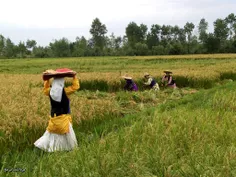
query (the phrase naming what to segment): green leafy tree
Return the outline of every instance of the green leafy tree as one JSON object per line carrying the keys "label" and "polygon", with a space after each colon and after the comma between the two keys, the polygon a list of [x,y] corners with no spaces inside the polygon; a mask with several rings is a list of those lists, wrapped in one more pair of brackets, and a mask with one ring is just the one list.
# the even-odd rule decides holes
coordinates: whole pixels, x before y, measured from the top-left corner
{"label": "green leafy tree", "polygon": [[173,28],[169,25],[163,25],[161,28],[161,42],[163,46],[165,46],[170,43],[171,39],[171,28]]}
{"label": "green leafy tree", "polygon": [[153,25],[152,24],[150,32],[147,34],[147,44],[149,49],[152,49],[153,46],[157,46],[160,42],[160,38],[161,26],[157,24]]}
{"label": "green leafy tree", "polygon": [[[194,35],[193,35],[191,39],[191,48],[190,53],[193,54],[198,54],[204,52],[206,51],[204,50],[205,51],[200,51],[202,44],[199,43],[198,36]],[[185,52],[184,50],[184,52],[183,55]]]}
{"label": "green leafy tree", "polygon": [[233,26],[233,28],[234,36],[233,37],[235,41],[236,39],[236,22]]}
{"label": "green leafy tree", "polygon": [[2,35],[0,35],[0,57],[3,57],[4,53],[5,41],[6,41],[4,36]]}
{"label": "green leafy tree", "polygon": [[105,53],[106,55],[115,56],[119,55],[120,52],[121,54],[121,50],[122,38],[120,37],[116,37],[113,32],[109,37],[107,35],[106,40],[106,46]]}
{"label": "green leafy tree", "polygon": [[155,55],[166,55],[166,51],[164,47],[165,46],[159,45],[157,46],[153,46],[152,49],[152,54]]}
{"label": "green leafy tree", "polygon": [[142,24],[141,23],[139,27],[140,29],[140,35],[141,41],[139,42],[145,42],[147,35],[147,33],[148,29],[146,25]]}
{"label": "green leafy tree", "polygon": [[206,47],[208,53],[215,53],[219,52],[220,46],[220,42],[219,38],[215,37],[216,36],[212,33],[209,33],[205,43],[205,47]]}
{"label": "green leafy tree", "polygon": [[13,42],[8,38],[6,40],[6,44],[4,50],[4,54],[7,58],[11,58],[15,56],[16,51],[15,50],[15,46]]}
{"label": "green leafy tree", "polygon": [[38,43],[34,40],[29,40],[29,38],[26,42],[26,45],[27,49],[33,49],[37,44]]}
{"label": "green leafy tree", "polygon": [[191,38],[193,30],[195,27],[196,26],[192,23],[187,22],[185,26],[184,25],[184,29],[187,35],[188,43],[188,53],[190,53],[190,46]]}
{"label": "green leafy tree", "polygon": [[113,50],[114,48],[115,50],[115,40],[116,38],[113,32],[109,37],[108,36],[106,40],[107,42],[107,48],[109,48]]}
{"label": "green leafy tree", "polygon": [[26,42],[27,54],[31,55],[29,54],[31,54],[33,49],[37,44],[38,43],[34,40],[29,40],[29,38]]}
{"label": "green leafy tree", "polygon": [[129,46],[133,49],[136,44],[137,43],[143,43],[146,39],[147,33],[147,29],[148,29],[146,25],[142,24],[139,27],[135,22],[131,22],[131,24],[130,22],[126,28],[126,34],[128,41]]}
{"label": "green leafy tree", "polygon": [[233,50],[232,53],[236,53],[236,40],[234,40],[232,44],[233,46],[232,45]]}
{"label": "green leafy tree", "polygon": [[236,34],[234,28],[235,25],[236,27],[236,15],[233,14],[235,13],[233,13],[229,14],[225,19],[225,21],[228,25],[229,31],[229,38],[232,39]]}
{"label": "green leafy tree", "polygon": [[98,53],[102,52],[102,51],[105,46],[106,42],[105,34],[107,33],[107,29],[104,23],[103,25],[100,20],[97,18],[95,18],[92,23],[91,27],[90,32],[92,36],[92,40],[94,41],[94,46],[96,49],[94,50],[100,50],[99,52],[95,52]]}
{"label": "green leafy tree", "polygon": [[122,37],[119,36],[115,38],[115,49],[117,49],[117,50],[121,48],[122,42]]}
{"label": "green leafy tree", "polygon": [[73,52],[72,56],[78,56],[76,57],[86,56],[87,46],[87,41],[85,37],[83,35],[81,38],[77,37],[76,40],[76,41],[73,46]]}
{"label": "green leafy tree", "polygon": [[227,38],[229,35],[229,29],[227,25],[227,22],[226,21],[221,19],[217,19],[214,23],[214,33],[215,37],[219,39],[221,41],[219,42],[224,42]]}
{"label": "green leafy tree", "polygon": [[148,53],[148,46],[146,44],[140,43],[136,43],[135,46],[135,54],[141,56],[147,55]]}
{"label": "green leafy tree", "polygon": [[180,31],[180,30],[179,26],[175,25],[174,27],[171,27],[171,32],[172,40],[175,42],[179,41]]}
{"label": "green leafy tree", "polygon": [[170,46],[169,54],[174,55],[179,55],[184,53],[184,49],[181,43],[180,42],[176,42]]}
{"label": "green leafy tree", "polygon": [[34,47],[32,52],[34,56],[34,57],[41,58],[49,57],[48,53],[47,55],[47,51],[44,47],[40,46],[36,47],[38,46]]}
{"label": "green leafy tree", "polygon": [[178,41],[182,43],[182,45],[186,43],[186,34],[184,28],[180,28],[179,31],[178,37]]}
{"label": "green leafy tree", "polygon": [[69,39],[63,38],[59,40],[56,40],[52,43],[49,44],[52,51],[53,56],[56,57],[69,57],[70,55],[70,44],[68,40]]}
{"label": "green leafy tree", "polygon": [[199,23],[198,27],[199,39],[201,42],[202,43],[204,43],[207,38],[207,36],[208,22],[203,18],[202,18]]}
{"label": "green leafy tree", "polygon": [[17,47],[18,56],[21,58],[25,58],[26,56],[27,49],[25,43],[21,41],[20,41]]}
{"label": "green leafy tree", "polygon": [[198,36],[192,34],[195,27],[193,23],[187,22],[183,27],[167,25],[165,24],[161,26],[157,24],[152,25],[149,31],[145,24],[141,24],[139,25],[134,22],[130,22],[125,29],[125,36],[118,36],[117,38],[113,32],[109,37],[107,33],[106,25],[101,23],[101,22],[98,18],[94,19],[91,25],[90,31],[92,38],[87,40],[85,37],[78,38],[74,41],[70,42],[65,38],[55,40],[45,47],[37,46],[37,42],[34,40],[28,40],[25,42],[21,42],[16,46],[9,38],[5,39],[3,35],[0,35],[0,58],[25,57],[30,54],[35,57],[68,57],[73,56],[77,57],[88,56],[97,56],[112,55],[116,56],[121,55],[154,55],[173,54],[200,53],[236,53],[236,15],[232,13],[222,19],[217,19],[214,22],[214,32],[209,34],[208,33],[208,23],[205,18],[202,18],[197,26]]}

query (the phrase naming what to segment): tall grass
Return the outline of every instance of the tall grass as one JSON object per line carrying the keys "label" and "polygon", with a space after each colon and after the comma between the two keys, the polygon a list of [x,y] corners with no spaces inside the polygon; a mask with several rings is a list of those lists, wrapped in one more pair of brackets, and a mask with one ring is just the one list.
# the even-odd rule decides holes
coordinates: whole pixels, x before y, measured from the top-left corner
{"label": "tall grass", "polygon": [[[195,55],[197,56],[143,57],[111,57],[89,58],[49,59],[0,60],[0,77],[1,81],[0,106],[0,176],[113,176],[232,176],[236,176],[235,163],[236,150],[235,145],[235,118],[234,114],[236,109],[235,83],[230,81],[236,78],[235,70],[236,64],[234,55]],[[71,96],[71,106],[74,130],[78,139],[79,148],[71,152],[45,153],[33,147],[33,143],[43,134],[47,125],[50,104],[47,97],[42,94],[43,83],[40,73],[46,68],[68,67],[77,71],[81,86],[80,90]],[[148,72],[160,83],[163,69],[172,69],[179,89],[162,89],[157,93],[150,91],[143,87],[143,73]],[[127,71],[139,86],[139,92],[124,92],[123,87],[125,83],[120,77]],[[27,170],[23,173],[3,172],[5,168],[23,168]],[[68,79],[66,84],[70,84],[70,79]],[[196,89],[201,89],[199,93]]]}
{"label": "tall grass", "polygon": [[[174,75],[173,77],[176,82],[177,86],[181,88],[185,87],[196,88],[200,89],[201,88],[208,89],[213,87],[218,83],[222,81],[230,79],[232,80],[236,80],[236,73],[234,72],[220,72],[218,76],[210,77],[212,76],[206,77],[197,76],[192,76]],[[97,80],[86,80],[81,82],[81,89],[84,90],[96,91],[96,90],[108,92],[113,92],[122,91],[125,84],[125,81],[117,78],[117,80],[107,80],[103,79]],[[139,89],[141,91],[149,89],[148,87],[145,87],[143,83],[144,83],[143,78],[136,78],[134,81],[137,85]],[[153,77],[161,87],[161,76],[157,77]]]}
{"label": "tall grass", "polygon": [[234,80],[235,82],[236,78],[236,73],[234,72],[223,72],[221,73],[220,74],[220,80],[229,79]]}
{"label": "tall grass", "polygon": [[105,121],[83,124],[75,128],[76,133],[79,141],[79,148],[70,152],[46,153],[42,154],[40,151],[27,149],[19,155],[15,153],[11,155],[3,157],[3,166],[1,174],[8,175],[12,174],[3,172],[4,167],[16,167],[26,168],[26,173],[17,173],[21,176],[127,176],[215,176],[235,176],[236,172],[235,168],[236,162],[235,158],[236,154],[235,117],[235,106],[236,96],[234,90],[236,83],[230,83],[205,91],[203,90],[195,94],[186,96],[182,99],[173,101],[169,101],[161,105],[156,108],[152,107],[144,109],[143,112],[127,115],[120,119],[109,119]]}
{"label": "tall grass", "polygon": [[[176,75],[192,75],[197,74],[200,76],[204,75],[207,73],[210,75],[215,75],[215,72],[223,72],[227,71],[229,72],[235,70],[236,60],[235,62],[236,54],[232,55],[194,55],[172,56],[158,56],[136,57],[112,57],[78,58],[44,59],[18,59],[0,60],[0,73],[7,74],[41,74],[43,70],[50,69],[54,69],[62,67],[67,67],[73,69],[79,73],[84,78],[95,79],[100,79],[106,77],[104,74],[107,73],[112,74],[111,78],[122,75],[126,72],[131,72],[132,75],[140,77],[144,72],[150,72],[153,76],[162,74],[163,70],[167,69],[171,69]],[[97,77],[102,76],[99,78]]]}
{"label": "tall grass", "polygon": [[[0,149],[1,154],[8,151],[10,149],[21,152],[27,147],[33,147],[33,142],[42,135],[47,125],[49,112],[49,98],[43,95],[40,84],[36,84],[28,83],[23,86],[18,86],[13,79],[9,80],[7,78],[4,82],[10,84],[10,81],[14,89],[7,93],[7,91],[3,97],[1,107],[2,107],[2,111],[5,115],[5,119],[1,116],[2,122],[0,129],[1,130]],[[97,90],[96,91],[82,90],[71,96],[72,119],[75,125],[86,125],[85,120],[98,126],[98,122],[103,122],[111,118],[113,119],[123,117],[127,114],[130,114],[141,111],[144,106],[162,103],[163,100],[160,95],[153,94],[152,92],[146,92],[130,93],[122,91],[118,92],[117,94],[105,92]],[[24,83],[25,78],[18,77],[18,82],[20,78]],[[24,95],[24,99],[20,98]],[[81,128],[85,130],[85,127]],[[11,100],[11,102],[7,101]]]}

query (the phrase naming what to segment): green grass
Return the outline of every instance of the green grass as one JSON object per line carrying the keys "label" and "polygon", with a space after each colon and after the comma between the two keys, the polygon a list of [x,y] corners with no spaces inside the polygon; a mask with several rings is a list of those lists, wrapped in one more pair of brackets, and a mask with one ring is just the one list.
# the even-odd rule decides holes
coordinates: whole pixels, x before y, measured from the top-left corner
{"label": "green grass", "polygon": [[[110,106],[113,108],[103,113],[89,115],[86,119],[79,122],[78,123],[74,122],[80,132],[84,133],[88,133],[92,132],[97,134],[100,136],[105,133],[104,127],[106,131],[111,131],[115,128],[109,124],[111,124],[115,122],[119,122],[120,118],[122,118],[126,115],[136,113],[142,111],[146,107],[151,106],[154,104],[159,104],[164,101],[164,94],[156,94],[152,92],[134,92],[130,93],[122,91],[116,93],[115,96],[114,94],[99,91],[94,92],[86,90],[75,93],[77,97],[93,101],[111,99],[112,96],[114,95],[114,97],[113,105]],[[1,144],[0,149],[0,153],[3,154],[9,150],[9,149],[13,149],[17,152],[22,152],[26,148],[32,148],[35,141],[37,139],[42,135],[45,130],[46,124],[41,122],[29,126],[26,121],[21,121],[20,127],[18,123],[14,124],[13,130],[10,135],[5,135],[5,133],[1,131],[0,138],[0,142]],[[45,117],[44,111],[39,108],[37,114],[41,114],[41,116]],[[88,104],[88,112],[91,109]],[[20,119],[24,119],[24,115],[22,115]]]}
{"label": "green grass", "polygon": [[[26,168],[26,173],[17,173],[20,176],[86,176],[118,176],[180,176],[236,176],[236,121],[235,117],[236,101],[236,95],[235,91],[236,83],[232,82],[193,94],[184,96],[182,99],[174,99],[169,95],[163,104],[159,104],[159,106],[150,106],[145,108],[140,112],[114,118],[112,116],[106,115],[104,119],[94,119],[82,122],[79,126],[74,126],[75,131],[79,142],[79,147],[72,152],[43,153],[39,150],[31,148],[27,148],[20,153],[14,152],[5,155],[2,159],[1,175],[11,175],[16,173],[5,173],[3,168]],[[117,101],[127,99],[134,98],[140,100],[133,95],[131,96],[120,93],[117,97]],[[104,94],[98,94],[98,96],[103,97],[108,95]]]}
{"label": "green grass", "polygon": [[197,59],[191,58],[185,59],[180,57],[180,59],[161,59],[157,57],[157,59],[153,58],[144,57],[144,59],[137,59],[134,57],[128,57],[124,58],[120,57],[87,57],[82,58],[56,58],[34,59],[0,59],[0,73],[23,74],[41,74],[43,70],[50,69],[54,69],[64,67],[70,68],[82,73],[85,72],[112,72],[116,73],[123,72],[140,72],[144,73],[150,70],[155,70],[160,72],[160,75],[164,69],[177,69],[183,70],[187,69],[196,70],[199,68],[206,68],[214,66],[218,67],[224,64],[228,64],[229,68],[235,65],[235,58],[227,58],[221,59],[217,58],[207,59]]}
{"label": "green grass", "polygon": [[[87,58],[82,58],[38,59],[0,59],[0,74],[22,74],[24,77],[24,74],[40,74],[47,69],[54,69],[64,67],[70,68],[78,72],[79,78],[82,73],[91,73],[91,76],[85,80],[82,76],[81,81],[81,89],[94,91],[98,90],[103,91],[116,92],[121,90],[124,84],[124,80],[119,80],[120,76],[128,72],[131,76],[134,75],[134,80],[138,85],[140,90],[144,90],[142,78],[144,72],[149,72],[158,82],[160,85],[163,70],[168,69],[174,70],[174,78],[176,81],[178,87],[205,88],[210,88],[214,87],[216,83],[225,79],[229,79],[236,80],[236,73],[234,72],[236,68],[236,60],[233,58],[226,58],[222,59],[218,58],[206,59],[188,59],[184,58],[176,59],[150,58],[146,57],[143,59],[138,59],[134,57],[89,57]],[[101,76],[102,73],[109,73],[109,78]],[[95,77],[100,76],[99,79]],[[42,86],[39,83],[38,86]]]}
{"label": "green grass", "polygon": [[[185,58],[175,59],[146,57],[139,59],[135,57],[92,57],[88,58],[44,59],[28,59],[0,60],[0,71],[1,77],[12,78],[12,74],[22,75],[5,91],[13,95],[2,94],[9,99],[13,98],[28,104],[30,99],[38,100],[38,102],[32,101],[32,107],[27,105],[21,115],[9,114],[7,106],[12,107],[4,98],[6,106],[0,105],[5,109],[0,109],[0,116],[1,120],[12,115],[18,116],[16,122],[10,121],[8,126],[15,126],[10,135],[0,130],[0,176],[30,176],[48,177],[67,176],[102,177],[106,176],[113,177],[133,176],[138,177],[150,177],[209,176],[236,176],[236,137],[235,133],[236,129],[236,101],[235,84],[236,75],[235,71],[236,63],[235,58],[213,59]],[[43,86],[39,76],[44,69],[66,67],[76,70],[80,74],[86,77],[80,79],[80,90],[73,95],[73,99],[78,101],[72,103],[72,116],[75,120],[73,126],[79,145],[78,149],[68,152],[45,153],[33,146],[34,142],[45,132],[46,122],[31,123],[26,121],[27,112],[31,108],[35,111],[33,118],[46,117],[48,110],[44,96],[37,98],[33,97]],[[142,78],[143,72],[150,72],[160,84],[161,74],[164,69],[173,69],[178,73],[173,75],[180,89],[163,89],[158,93],[144,90]],[[135,81],[139,87],[139,92],[123,92],[124,80],[118,80],[119,76],[125,72],[136,73]],[[20,168],[26,172],[5,172],[5,169]],[[96,77],[97,75],[108,72],[108,78]],[[78,119],[79,115],[73,113],[79,113],[76,109],[80,109],[83,119]],[[18,89],[14,92],[10,92],[15,85]],[[86,106],[81,105],[81,99]],[[108,109],[99,109],[106,106]],[[189,77],[188,72],[193,74]],[[11,102],[14,104],[19,107],[15,102]]]}

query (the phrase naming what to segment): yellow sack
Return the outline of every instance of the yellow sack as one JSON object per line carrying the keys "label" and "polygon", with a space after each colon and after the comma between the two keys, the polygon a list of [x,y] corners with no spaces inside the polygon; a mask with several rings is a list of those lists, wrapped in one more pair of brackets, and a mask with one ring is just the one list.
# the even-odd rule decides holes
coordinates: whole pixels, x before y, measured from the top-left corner
{"label": "yellow sack", "polygon": [[71,115],[67,114],[62,114],[64,115],[57,116],[52,118],[51,116],[49,122],[47,129],[50,133],[63,134],[70,132],[69,131],[69,123],[72,123],[72,120]]}

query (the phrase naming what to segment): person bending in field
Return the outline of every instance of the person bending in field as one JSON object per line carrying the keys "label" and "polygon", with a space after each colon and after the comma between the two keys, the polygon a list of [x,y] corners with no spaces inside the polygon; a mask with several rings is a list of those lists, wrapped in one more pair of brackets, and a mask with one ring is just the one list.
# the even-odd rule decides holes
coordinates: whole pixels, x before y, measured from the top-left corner
{"label": "person bending in field", "polygon": [[172,72],[167,70],[163,72],[166,74],[163,75],[162,80],[162,86],[166,87],[175,88],[176,88],[176,84],[174,79],[173,78],[171,74],[172,74]]}
{"label": "person bending in field", "polygon": [[138,87],[137,86],[132,79],[132,77],[130,77],[127,75],[121,77],[124,78],[126,82],[126,85],[124,86],[124,90],[129,91],[138,91]]}
{"label": "person bending in field", "polygon": [[68,98],[68,94],[69,95],[79,89],[80,85],[75,72],[73,79],[72,86],[64,87],[64,78],[54,78],[52,82],[52,86],[50,89],[50,83],[48,79],[44,83],[44,88],[43,90],[45,95],[49,96],[50,100],[51,108],[51,113],[49,122],[46,130],[42,137],[37,140],[34,144],[37,147],[47,152],[62,151],[67,151],[71,150],[77,146],[77,140],[74,131],[72,127],[72,119],[70,113],[70,103]]}
{"label": "person bending in field", "polygon": [[153,77],[151,77],[149,73],[145,73],[144,76],[144,82],[145,80],[144,85],[147,86],[152,90],[156,91],[160,90],[160,89],[158,84]]}

